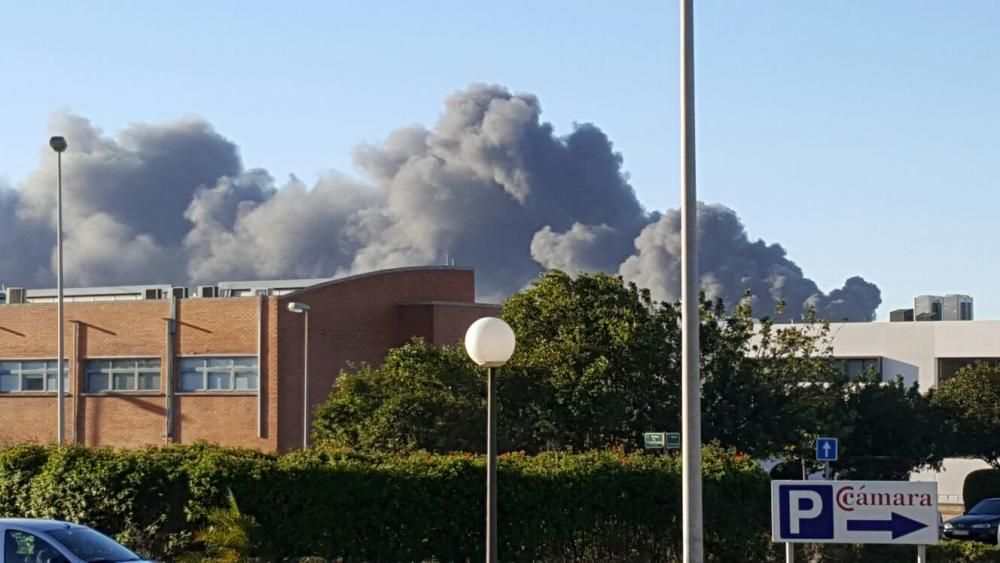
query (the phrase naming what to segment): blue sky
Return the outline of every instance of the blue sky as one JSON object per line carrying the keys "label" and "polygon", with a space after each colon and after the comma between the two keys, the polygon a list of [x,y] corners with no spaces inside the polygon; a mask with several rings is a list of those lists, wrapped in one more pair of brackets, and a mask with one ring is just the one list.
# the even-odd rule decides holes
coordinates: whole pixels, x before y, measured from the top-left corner
{"label": "blue sky", "polygon": [[[447,95],[479,80],[539,95],[546,120],[567,133],[575,122],[593,122],[607,132],[621,152],[638,196],[649,209],[678,205],[677,2],[508,1],[501,3],[438,0],[431,2],[173,2],[11,3],[0,25],[0,180],[16,186],[36,165],[51,112],[69,107],[112,134],[132,122],[157,122],[188,114],[202,115],[240,146],[246,166],[267,168],[280,181],[292,172],[310,182],[327,168],[351,172],[350,153],[356,143],[379,140],[393,128],[417,122],[432,125]],[[794,261],[825,290],[839,287],[846,277],[859,273],[883,289],[882,320],[889,309],[911,305],[916,293],[968,293],[975,297],[977,318],[1000,318],[994,221],[1000,197],[1000,5],[995,0],[833,2],[701,1],[696,9],[696,55],[699,198],[735,208],[752,236],[783,244]]]}

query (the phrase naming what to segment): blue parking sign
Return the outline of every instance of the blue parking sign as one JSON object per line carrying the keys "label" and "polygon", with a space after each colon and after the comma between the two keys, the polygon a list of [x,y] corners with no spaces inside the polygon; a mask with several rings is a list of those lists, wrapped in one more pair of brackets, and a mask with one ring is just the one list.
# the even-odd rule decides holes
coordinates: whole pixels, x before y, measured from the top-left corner
{"label": "blue parking sign", "polygon": [[829,540],[834,538],[834,518],[833,489],[832,485],[786,484],[779,489],[779,517],[780,537],[790,540]]}
{"label": "blue parking sign", "polygon": [[816,461],[837,461],[838,457],[838,439],[834,437],[821,437],[816,439]]}

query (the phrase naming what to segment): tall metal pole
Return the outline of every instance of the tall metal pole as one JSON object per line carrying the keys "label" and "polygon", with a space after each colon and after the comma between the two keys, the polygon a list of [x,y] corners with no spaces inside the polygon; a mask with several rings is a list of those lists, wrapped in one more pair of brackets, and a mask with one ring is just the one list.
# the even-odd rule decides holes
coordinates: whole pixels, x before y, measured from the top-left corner
{"label": "tall metal pole", "polygon": [[488,367],[488,417],[487,440],[488,457],[487,462],[488,466],[487,479],[487,519],[486,542],[486,563],[497,563],[498,559],[497,532],[497,474],[496,418],[495,368]]}
{"label": "tall metal pole", "polygon": [[308,385],[309,338],[309,310],[304,310],[304,342],[303,365],[303,449],[308,449],[308,444],[309,392]]}
{"label": "tall metal pole", "polygon": [[688,563],[702,563],[704,559],[703,537],[701,461],[700,377],[699,368],[700,349],[699,342],[699,283],[697,253],[697,204],[695,170],[695,123],[693,33],[693,0],[681,0],[680,7],[681,135],[681,171],[682,191],[681,195],[682,281],[682,428],[683,436],[682,449],[683,562]]}
{"label": "tall metal pole", "polygon": [[57,444],[63,445],[65,438],[64,407],[64,386],[63,377],[64,355],[64,321],[63,270],[63,253],[62,236],[63,232],[62,219],[62,185],[61,150],[57,154],[57,268],[57,384]]}

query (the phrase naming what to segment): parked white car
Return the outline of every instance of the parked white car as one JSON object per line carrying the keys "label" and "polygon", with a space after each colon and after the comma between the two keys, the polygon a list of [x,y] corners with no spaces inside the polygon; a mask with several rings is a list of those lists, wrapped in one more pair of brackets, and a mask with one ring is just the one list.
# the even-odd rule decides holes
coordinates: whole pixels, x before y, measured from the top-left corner
{"label": "parked white car", "polygon": [[51,520],[29,519],[0,519],[0,536],[3,542],[3,549],[0,553],[0,563],[89,563],[148,562],[110,538],[88,527],[71,523]]}

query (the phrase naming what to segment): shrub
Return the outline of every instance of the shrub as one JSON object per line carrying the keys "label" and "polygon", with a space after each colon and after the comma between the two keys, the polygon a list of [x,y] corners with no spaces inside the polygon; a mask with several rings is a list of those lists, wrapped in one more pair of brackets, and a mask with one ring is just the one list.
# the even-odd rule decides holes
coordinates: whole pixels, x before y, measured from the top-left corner
{"label": "shrub", "polygon": [[[169,560],[192,547],[193,531],[204,529],[218,508],[228,506],[231,490],[242,514],[256,522],[254,538],[258,556],[273,562],[286,557],[311,555],[348,561],[462,561],[483,558],[485,459],[474,454],[361,454],[348,450],[316,450],[279,455],[199,445],[121,452],[106,449],[21,447],[0,450],[0,516],[51,517],[92,525],[144,554]],[[681,555],[680,470],[678,457],[615,451],[581,453],[507,454],[499,459],[499,520],[502,557],[511,561],[672,561]],[[711,561],[766,560],[770,550],[768,480],[754,460],[708,446],[703,453],[706,548]]]}

